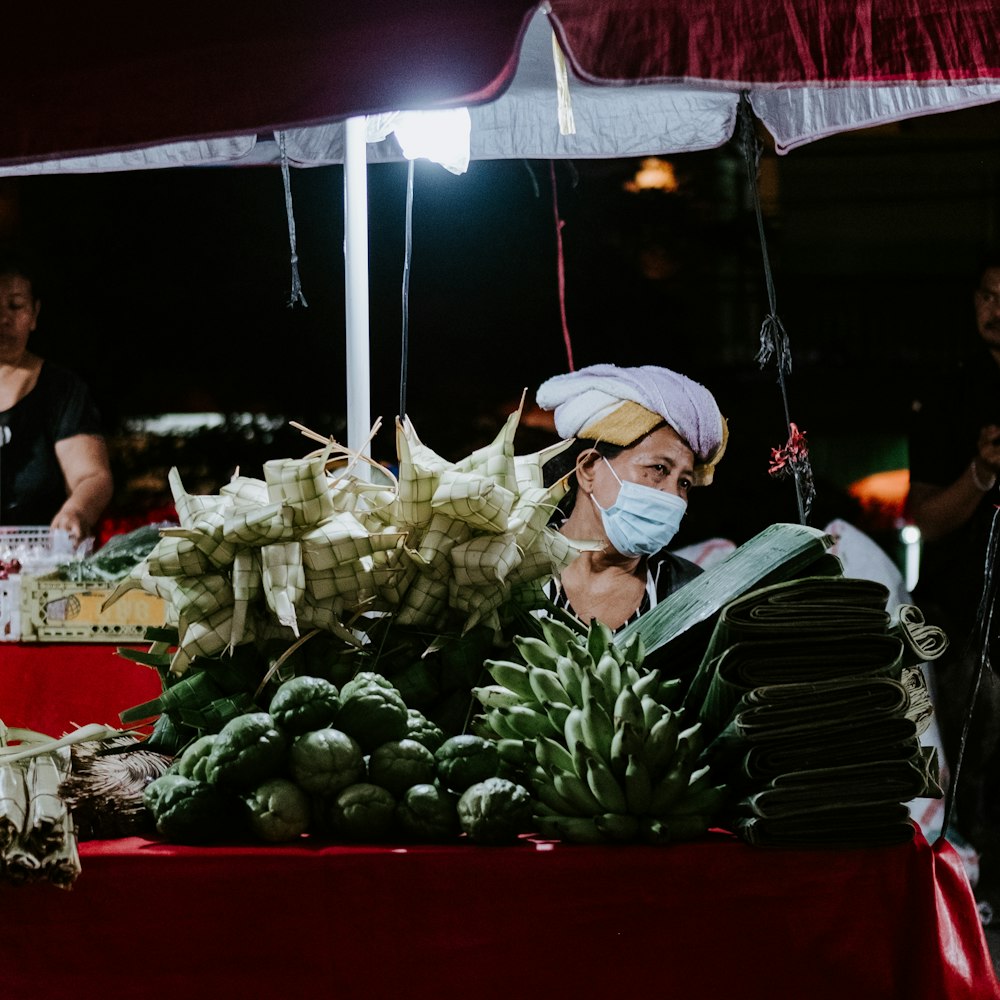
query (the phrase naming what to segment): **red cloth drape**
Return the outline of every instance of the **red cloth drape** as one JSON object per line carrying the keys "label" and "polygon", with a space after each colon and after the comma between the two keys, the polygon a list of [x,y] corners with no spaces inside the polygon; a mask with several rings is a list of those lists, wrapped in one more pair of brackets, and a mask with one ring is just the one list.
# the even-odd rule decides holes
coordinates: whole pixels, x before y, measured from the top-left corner
{"label": "red cloth drape", "polygon": [[1000,78],[1000,6],[993,0],[964,0],[960,3],[927,3],[914,0],[714,0],[551,0],[553,15],[568,48],[571,64],[578,75],[595,82],[685,81],[748,86],[845,83],[852,81],[893,82],[901,80],[959,82]]}
{"label": "red cloth drape", "polygon": [[945,843],[931,847],[919,833],[912,843],[889,848],[829,852],[756,849],[725,836],[671,847],[588,847],[525,843],[510,847],[435,846],[289,846],[184,848],[136,838],[81,844],[82,874],[69,892],[46,885],[0,886],[0,895],[17,919],[0,939],[0,969],[5,995],[60,1000],[75,989],[164,1000],[264,996],[433,1000],[625,996],[837,1000],[992,1000],[1000,995],[970,891],[955,852]]}

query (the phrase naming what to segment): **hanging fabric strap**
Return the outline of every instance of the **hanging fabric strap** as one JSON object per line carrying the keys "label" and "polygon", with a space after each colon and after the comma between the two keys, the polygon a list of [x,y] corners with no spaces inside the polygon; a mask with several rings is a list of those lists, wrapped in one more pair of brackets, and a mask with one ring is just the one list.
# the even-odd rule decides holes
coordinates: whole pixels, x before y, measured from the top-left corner
{"label": "hanging fabric strap", "polygon": [[554,160],[549,160],[550,180],[552,193],[555,231],[557,250],[557,271],[559,306],[563,336],[567,357],[567,365],[570,372],[575,371],[571,339],[567,319],[566,308],[565,259],[562,234],[564,223],[560,216],[559,210],[557,185]]}
{"label": "hanging fabric strap", "polygon": [[814,481],[804,435],[791,420],[788,398],[787,377],[791,370],[791,355],[788,337],[777,313],[776,296],[770,263],[759,194],[758,179],[761,146],[755,130],[754,119],[747,92],[741,90],[738,111],[738,135],[745,161],[757,226],[767,292],[769,312],[763,322],[760,333],[760,345],[757,360],[762,369],[773,359],[776,366],[788,433],[788,443],[777,452],[784,460],[771,470],[791,474],[794,480],[800,524],[806,525],[815,495]]}
{"label": "hanging fabric strap", "polygon": [[564,52],[559,44],[554,31],[551,37],[557,88],[557,100],[559,129],[561,135],[570,135],[576,133],[575,119],[573,112],[569,87],[569,74]]}
{"label": "hanging fabric strap", "polygon": [[990,642],[993,635],[993,621],[997,595],[996,556],[1000,540],[1000,507],[995,507],[985,558],[982,590],[977,615],[978,663],[970,683],[967,705],[957,753],[952,769],[942,824],[942,835],[946,837],[951,826],[962,762],[983,675],[988,665],[991,669]]}
{"label": "hanging fabric strap", "polygon": [[401,356],[400,366],[399,417],[405,419],[407,402],[408,363],[409,343],[409,294],[412,248],[412,219],[414,176],[414,160],[408,160],[405,211],[405,238],[402,291]]}
{"label": "hanging fabric strap", "polygon": [[286,146],[286,137],[283,131],[275,132],[279,147],[281,171],[284,189],[286,214],[289,234],[291,274],[291,292],[287,304],[290,309],[299,303],[304,307],[308,306],[302,291],[298,265],[295,224],[293,211],[289,167]]}

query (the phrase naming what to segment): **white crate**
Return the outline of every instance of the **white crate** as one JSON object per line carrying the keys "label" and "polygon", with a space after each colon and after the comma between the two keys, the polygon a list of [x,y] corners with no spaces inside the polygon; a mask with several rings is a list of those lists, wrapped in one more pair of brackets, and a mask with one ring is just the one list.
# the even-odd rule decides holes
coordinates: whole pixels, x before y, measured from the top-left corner
{"label": "white crate", "polygon": [[14,575],[0,581],[0,641],[18,641],[21,636],[20,577]]}
{"label": "white crate", "polygon": [[19,565],[19,572],[39,574],[52,570],[61,562],[67,561],[73,555],[73,549],[67,537],[62,537],[64,533],[53,532],[48,526],[0,526],[0,565],[6,565],[15,560]]}

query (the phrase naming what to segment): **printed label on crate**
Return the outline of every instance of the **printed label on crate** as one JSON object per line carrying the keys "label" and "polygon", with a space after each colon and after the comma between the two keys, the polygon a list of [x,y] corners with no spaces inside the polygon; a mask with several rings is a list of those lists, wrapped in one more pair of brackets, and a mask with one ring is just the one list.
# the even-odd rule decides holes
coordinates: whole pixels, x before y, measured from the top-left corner
{"label": "printed label on crate", "polygon": [[165,623],[165,603],[162,599],[138,590],[128,592],[102,612],[102,606],[112,592],[112,588],[94,587],[71,582],[39,578],[26,578],[22,584],[21,607],[21,640],[50,641],[120,641],[124,639],[141,639],[147,626],[157,626]]}

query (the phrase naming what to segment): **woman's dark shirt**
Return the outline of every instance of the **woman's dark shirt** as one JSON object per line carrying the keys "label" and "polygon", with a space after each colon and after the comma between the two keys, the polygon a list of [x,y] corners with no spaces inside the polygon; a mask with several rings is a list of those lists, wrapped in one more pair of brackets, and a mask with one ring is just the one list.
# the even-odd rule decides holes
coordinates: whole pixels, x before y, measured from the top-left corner
{"label": "woman's dark shirt", "polygon": [[65,479],[55,453],[56,442],[81,434],[103,434],[100,414],[85,383],[72,371],[44,361],[34,388],[11,408],[0,413],[0,525],[48,525],[67,498]]}

